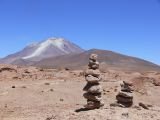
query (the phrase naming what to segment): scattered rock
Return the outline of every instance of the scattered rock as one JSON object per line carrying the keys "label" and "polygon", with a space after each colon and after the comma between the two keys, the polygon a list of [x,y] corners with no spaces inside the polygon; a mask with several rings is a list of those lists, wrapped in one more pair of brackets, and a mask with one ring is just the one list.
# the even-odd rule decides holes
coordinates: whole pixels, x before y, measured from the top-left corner
{"label": "scattered rock", "polygon": [[138,109],[136,110],[141,110],[140,106],[134,106],[133,108]]}
{"label": "scattered rock", "polygon": [[40,68],[39,71],[41,71],[41,72],[45,70],[42,68]]}
{"label": "scattered rock", "polygon": [[57,117],[56,116],[52,116],[45,119],[46,120],[53,120]]}
{"label": "scattered rock", "polygon": [[156,86],[160,86],[160,82],[156,81],[158,80],[153,80],[153,84]]}
{"label": "scattered rock", "polygon": [[70,70],[70,69],[66,67],[65,69],[66,71]]}
{"label": "scattered rock", "polygon": [[118,90],[119,89],[114,89],[114,92],[117,92]]}
{"label": "scattered rock", "polygon": [[8,106],[6,103],[4,107],[7,108]]}
{"label": "scattered rock", "polygon": [[13,68],[9,67],[4,67],[0,69],[0,72],[5,71],[13,72],[13,71],[17,73],[17,70]]}
{"label": "scattered rock", "polygon": [[55,90],[51,89],[49,90],[52,92]]}
{"label": "scattered rock", "polygon": [[26,70],[23,72],[28,74],[31,73],[27,70]]}
{"label": "scattered rock", "polygon": [[127,118],[129,117],[129,113],[122,113],[122,117]]}
{"label": "scattered rock", "polygon": [[19,79],[19,77],[18,76],[14,76],[13,79]]}
{"label": "scattered rock", "polygon": [[12,86],[12,88],[17,88],[14,86]]}
{"label": "scattered rock", "polygon": [[26,86],[22,86],[21,88],[28,88]]}
{"label": "scattered rock", "polygon": [[50,85],[50,83],[45,83],[45,85]]}
{"label": "scattered rock", "polygon": [[140,101],[139,106],[140,106],[145,109],[148,110],[149,110],[149,109],[147,105],[141,102]]}

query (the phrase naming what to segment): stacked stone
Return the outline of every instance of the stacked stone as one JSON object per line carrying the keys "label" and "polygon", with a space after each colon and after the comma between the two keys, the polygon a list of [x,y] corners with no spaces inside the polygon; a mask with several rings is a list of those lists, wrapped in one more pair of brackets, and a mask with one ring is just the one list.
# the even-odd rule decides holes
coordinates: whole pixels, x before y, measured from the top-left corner
{"label": "stacked stone", "polygon": [[124,107],[128,107],[132,106],[133,102],[133,96],[132,91],[133,91],[131,87],[132,87],[132,84],[124,81],[123,80],[123,84],[121,84],[121,90],[116,97],[118,103],[122,104]]}
{"label": "stacked stone", "polygon": [[102,101],[102,87],[101,87],[99,82],[101,81],[101,77],[99,69],[99,62],[97,60],[97,56],[96,54],[92,54],[89,59],[89,63],[88,67],[89,67],[85,72],[85,78],[87,82],[86,86],[82,89],[87,92],[83,95],[87,100],[87,105],[83,106],[87,109],[97,109],[103,106],[105,104]]}

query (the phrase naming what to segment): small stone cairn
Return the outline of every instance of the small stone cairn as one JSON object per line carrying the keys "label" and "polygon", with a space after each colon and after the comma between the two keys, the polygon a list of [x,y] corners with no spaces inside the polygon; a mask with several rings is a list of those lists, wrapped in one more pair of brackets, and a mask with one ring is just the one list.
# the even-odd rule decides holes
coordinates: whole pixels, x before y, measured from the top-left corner
{"label": "small stone cairn", "polygon": [[116,97],[117,101],[117,103],[123,105],[123,107],[131,107],[133,103],[133,96],[132,91],[133,91],[131,87],[132,87],[132,83],[129,83],[125,81],[124,80],[122,85],[121,83],[121,90]]}
{"label": "small stone cairn", "polygon": [[99,82],[101,81],[101,75],[99,69],[99,62],[97,61],[97,57],[99,57],[95,54],[91,54],[89,59],[89,63],[88,67],[89,67],[85,72],[85,78],[87,82],[86,86],[82,89],[87,92],[83,94],[85,95],[83,95],[86,100],[87,98],[87,105],[83,106],[87,109],[98,109],[103,106],[104,106],[104,103],[102,101],[102,91],[103,91],[101,86]]}

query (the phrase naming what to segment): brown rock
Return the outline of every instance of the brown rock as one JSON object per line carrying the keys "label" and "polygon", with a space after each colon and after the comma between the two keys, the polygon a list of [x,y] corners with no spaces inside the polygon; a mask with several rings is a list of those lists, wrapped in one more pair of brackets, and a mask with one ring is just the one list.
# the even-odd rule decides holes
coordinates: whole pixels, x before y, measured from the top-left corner
{"label": "brown rock", "polygon": [[120,91],[118,94],[120,96],[127,98],[133,98],[133,97],[132,93]]}
{"label": "brown rock", "polygon": [[85,76],[91,75],[95,77],[100,77],[100,71],[97,69],[98,70],[88,69],[85,71]]}
{"label": "brown rock", "polygon": [[83,94],[84,98],[86,98],[87,100],[94,101],[101,101],[102,99],[101,94],[95,94],[89,93],[85,93]]}
{"label": "brown rock", "polygon": [[17,88],[14,86],[12,86],[12,88]]}
{"label": "brown rock", "polygon": [[101,79],[100,77],[95,77],[91,75],[89,75],[85,77],[86,81],[90,83],[98,83],[102,80]]}
{"label": "brown rock", "polygon": [[90,83],[87,83],[83,89],[83,91],[86,91],[92,86],[94,85]]}
{"label": "brown rock", "polygon": [[83,106],[87,109],[98,109],[103,106],[104,106],[104,103],[102,102],[89,101],[88,100],[87,105]]}
{"label": "brown rock", "polygon": [[140,106],[145,109],[149,110],[148,106],[145,104],[141,102],[140,101],[139,106]]}
{"label": "brown rock", "polygon": [[133,102],[133,98],[127,98],[117,95],[116,98],[118,102],[127,103],[132,103]]}
{"label": "brown rock", "polygon": [[121,91],[126,92],[132,92],[133,90],[129,85],[125,84],[121,84]]}
{"label": "brown rock", "polygon": [[156,86],[160,86],[160,82],[159,81],[154,79],[153,82],[154,85]]}
{"label": "brown rock", "polygon": [[98,55],[96,54],[91,54],[89,59],[95,61],[97,60]]}
{"label": "brown rock", "polygon": [[103,91],[101,86],[99,85],[92,85],[94,86],[90,86],[86,87],[86,91],[92,93],[102,93],[102,91]]}
{"label": "brown rock", "polygon": [[101,86],[99,85],[95,86],[94,86],[88,89],[88,92],[93,93],[102,93],[102,91],[103,91]]}
{"label": "brown rock", "polygon": [[128,81],[123,81],[124,85],[133,86],[133,83]]}
{"label": "brown rock", "polygon": [[93,60],[89,60],[89,65],[88,65],[90,69],[98,69],[99,67],[99,62],[94,62]]}

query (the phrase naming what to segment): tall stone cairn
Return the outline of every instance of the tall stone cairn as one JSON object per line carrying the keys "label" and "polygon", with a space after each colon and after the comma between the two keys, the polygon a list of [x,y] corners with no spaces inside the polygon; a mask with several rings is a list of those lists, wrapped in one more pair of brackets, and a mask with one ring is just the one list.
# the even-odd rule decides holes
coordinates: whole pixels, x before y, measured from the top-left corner
{"label": "tall stone cairn", "polygon": [[125,107],[131,107],[133,103],[133,95],[132,91],[133,93],[132,85],[133,87],[132,83],[129,83],[125,81],[124,80],[122,85],[121,83],[121,91],[117,94],[116,98],[118,103],[124,106]]}
{"label": "tall stone cairn", "polygon": [[87,98],[87,103],[84,107],[87,109],[98,109],[103,106],[104,106],[104,103],[102,101],[102,88],[99,82],[101,81],[101,75],[99,69],[99,62],[97,61],[97,57],[99,57],[95,54],[91,54],[89,60],[89,62],[88,67],[89,67],[85,72],[85,78],[87,82],[86,86],[82,89],[87,92],[83,94],[85,95],[83,95],[86,100]]}

